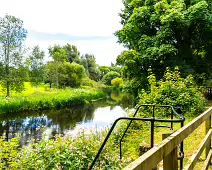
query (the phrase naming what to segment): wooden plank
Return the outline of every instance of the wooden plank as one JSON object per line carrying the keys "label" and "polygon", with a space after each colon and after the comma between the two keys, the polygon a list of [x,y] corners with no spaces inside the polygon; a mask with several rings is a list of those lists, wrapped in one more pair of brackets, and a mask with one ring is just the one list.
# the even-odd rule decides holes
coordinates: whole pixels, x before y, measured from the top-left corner
{"label": "wooden plank", "polygon": [[176,147],[186,138],[210,116],[212,112],[212,107],[200,115],[192,121],[182,128],[171,135],[160,143],[160,145],[154,147],[126,167],[125,170],[150,170],[157,166],[158,163]]}
{"label": "wooden plank", "polygon": [[[164,157],[163,162],[163,169],[166,170],[171,170],[169,169],[173,170],[177,170],[178,169],[178,165],[177,150],[177,146],[175,149],[171,151],[168,155]],[[163,140],[169,136],[174,133],[174,131],[170,131],[170,132],[162,134],[162,138]]]}
{"label": "wooden plank", "polygon": [[[205,125],[205,133],[207,134],[209,130],[211,127],[211,116],[206,120]],[[205,152],[205,158],[207,158],[207,156],[211,148],[211,140],[210,143],[207,144]]]}
{"label": "wooden plank", "polygon": [[173,149],[168,155],[164,157],[163,162],[163,170],[178,170],[178,162],[177,151],[177,147]]}
{"label": "wooden plank", "polygon": [[183,169],[186,170],[190,170],[194,169],[195,165],[197,162],[203,151],[207,145],[209,142],[210,144],[210,141],[212,133],[212,129],[210,129],[205,137],[199,146],[197,151],[192,156],[189,160],[185,168]]}
{"label": "wooden plank", "polygon": [[212,150],[210,150],[206,160],[205,161],[204,165],[202,169],[203,170],[208,170],[208,168],[211,162],[212,152]]}

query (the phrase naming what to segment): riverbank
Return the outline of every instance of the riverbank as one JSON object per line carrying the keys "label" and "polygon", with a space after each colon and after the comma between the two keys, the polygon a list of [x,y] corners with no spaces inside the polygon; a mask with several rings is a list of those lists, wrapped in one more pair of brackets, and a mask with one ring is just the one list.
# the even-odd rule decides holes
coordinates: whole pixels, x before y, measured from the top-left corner
{"label": "riverbank", "polygon": [[66,88],[68,89],[60,89],[49,91],[36,92],[27,96],[20,96],[8,98],[0,97],[0,114],[28,111],[41,110],[53,108],[57,109],[67,107],[79,105],[83,105],[93,100],[102,99],[102,98],[106,98],[106,94],[100,90],[93,88],[80,88],[76,89],[70,88]]}
{"label": "riverbank", "polygon": [[[87,135],[83,131],[79,133],[77,138],[59,136],[55,136],[54,139],[48,140],[43,140],[38,143],[36,142],[26,147],[19,150],[18,147],[19,144],[18,139],[14,139],[10,142],[5,142],[0,138],[0,149],[2,150],[0,168],[13,169],[68,169],[72,170],[79,169],[87,169],[93,160],[107,133],[108,129],[100,132],[93,131]],[[149,124],[143,123],[139,130],[131,128],[130,129],[123,142],[123,158],[121,163],[119,157],[119,141],[122,134],[126,127],[127,122],[122,122],[115,130],[107,143],[107,144],[100,156],[99,161],[96,162],[94,169],[101,169],[105,170],[114,169],[122,169],[132,161],[138,158],[143,150],[150,147],[150,129]],[[204,137],[204,124],[203,124],[185,140],[185,158],[184,165],[188,160],[188,158],[196,151],[192,148],[199,145]],[[162,134],[168,132],[170,129],[155,129],[155,144],[162,142]],[[197,169],[201,168],[204,158],[204,153],[196,167]],[[174,129],[176,130],[180,128],[179,124],[175,124]],[[190,122],[193,118],[187,118],[186,123]],[[192,141],[193,145],[190,145]]]}

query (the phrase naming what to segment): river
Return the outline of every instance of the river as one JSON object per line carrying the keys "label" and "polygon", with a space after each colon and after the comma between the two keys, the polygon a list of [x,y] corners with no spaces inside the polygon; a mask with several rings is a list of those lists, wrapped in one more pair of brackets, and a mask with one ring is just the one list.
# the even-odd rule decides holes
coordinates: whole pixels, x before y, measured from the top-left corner
{"label": "river", "polygon": [[81,131],[90,131],[90,129],[98,131],[105,128],[110,126],[113,121],[118,118],[127,114],[128,109],[132,108],[132,99],[128,95],[124,95],[116,92],[112,92],[107,100],[93,102],[88,105],[84,106],[80,106],[58,110],[47,110],[32,112],[27,112],[12,114],[4,115],[0,115],[0,136],[3,136],[7,142],[14,137],[19,137],[20,143],[21,146],[25,146],[33,141],[39,141],[45,138],[49,139],[57,134],[70,135],[74,136]]}

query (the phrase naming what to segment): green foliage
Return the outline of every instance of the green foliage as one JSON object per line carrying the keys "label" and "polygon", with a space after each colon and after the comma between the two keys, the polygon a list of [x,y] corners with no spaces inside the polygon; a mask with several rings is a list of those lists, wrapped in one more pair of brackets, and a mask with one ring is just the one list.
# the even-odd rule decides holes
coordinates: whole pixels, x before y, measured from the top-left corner
{"label": "green foliage", "polygon": [[71,63],[75,61],[76,62],[78,63],[79,61],[79,57],[80,53],[77,48],[76,46],[72,45],[71,45],[67,43],[65,46],[55,45],[52,47],[50,47],[48,48],[50,56],[55,60],[53,61],[58,61],[62,62],[67,61]]}
{"label": "green foliage", "polygon": [[46,83],[47,81],[50,85],[50,89],[51,88],[53,83],[56,84],[57,84],[58,80],[58,70],[56,70],[57,66],[55,62],[48,62],[45,66],[45,71],[44,75],[45,73],[44,79]]}
{"label": "green foliage", "polygon": [[118,88],[118,87],[122,87],[124,84],[123,79],[122,78],[118,78],[118,77],[114,79],[111,81],[112,86],[114,86]]}
{"label": "green foliage", "polygon": [[73,62],[71,64],[68,62],[64,62],[66,63],[61,64],[58,69],[58,81],[59,85],[65,87],[63,86],[70,87],[79,87],[81,83],[83,77],[85,77],[85,72],[84,67],[80,65]]}
{"label": "green foliage", "polygon": [[100,79],[102,79],[104,75],[105,75],[109,72],[111,71],[115,71],[121,74],[121,68],[120,67],[112,66],[99,66],[100,72],[101,72]]}
{"label": "green foliage", "polygon": [[99,68],[100,67],[96,64],[96,60],[94,56],[92,55],[86,54],[82,56],[81,56],[80,60],[80,64],[83,65],[86,71],[87,76],[91,79],[97,81],[101,80],[100,79],[100,73],[101,75]]}
{"label": "green foliage", "polygon": [[68,57],[66,53],[66,50],[64,49],[59,45],[55,45],[52,47],[50,47],[48,48],[49,52],[51,58],[52,57],[55,62],[63,62],[68,60]]}
{"label": "green foliage", "polygon": [[19,142],[17,138],[13,138],[10,142],[3,141],[5,140],[2,138],[0,138],[0,152],[1,150],[0,155],[0,169],[14,169],[18,164],[17,159],[18,159],[20,155],[17,154],[19,154],[18,150]]}
{"label": "green foliage", "polygon": [[[39,169],[37,170],[46,169],[68,169],[72,170],[81,169],[88,169],[91,162],[93,161],[94,157],[98,150],[102,142],[107,131],[103,131],[105,132],[97,133],[91,132],[86,135],[83,132],[76,137],[75,139],[70,137],[55,136],[55,140],[43,140],[39,143],[35,143],[22,149],[17,153],[18,140],[13,138],[12,142],[5,142],[2,140],[0,140],[0,149],[5,152],[1,152],[1,157],[2,164],[0,164],[0,168],[5,169]],[[119,157],[118,150],[113,140],[109,140],[108,144],[103,151],[100,157],[100,164],[97,162],[94,169],[101,169],[106,170],[115,168],[120,169],[128,164],[129,160],[125,160],[122,162],[120,162]],[[9,153],[4,155],[2,153]],[[7,160],[9,161],[5,161],[5,157]],[[4,163],[8,162],[8,164]]]}
{"label": "green foliage", "polygon": [[71,45],[67,43],[63,48],[64,49],[65,49],[67,57],[68,55],[68,60],[71,64],[73,62],[79,63],[79,59],[80,53],[77,48],[76,46],[72,45]]}
{"label": "green foliage", "polygon": [[100,82],[97,82],[93,80],[89,79],[89,77],[84,77],[81,82],[81,86],[86,86],[95,88],[100,89],[104,88],[106,86]]}
{"label": "green foliage", "polygon": [[0,100],[0,112],[1,114],[8,113],[17,112],[28,111],[37,110],[41,110],[52,108],[59,108],[72,106],[77,105],[86,104],[88,100],[89,101],[93,100],[94,99],[104,98],[106,97],[104,93],[102,91],[90,88],[88,89],[72,89],[58,90],[54,92],[50,93],[35,93],[29,96],[25,97],[19,97],[7,98]]}
{"label": "green foliage", "polygon": [[205,73],[207,79],[211,77],[211,69],[212,61],[211,57],[212,53],[212,45],[211,41],[212,35],[212,11],[211,0],[199,1],[193,1],[175,0],[171,1],[163,0],[124,0],[124,8],[120,14],[121,21],[123,28],[115,33],[120,42],[129,50],[122,53],[117,59],[117,64],[122,66],[123,75],[130,81],[139,81],[139,83],[135,84],[135,89],[139,88],[140,89],[146,85],[148,73],[147,71],[150,67],[158,79],[162,78],[164,72],[167,66],[173,69],[178,66],[184,78],[191,73],[198,78],[195,74],[200,74]]}
{"label": "green foliage", "polygon": [[111,85],[111,81],[116,78],[121,76],[120,75],[119,73],[114,71],[111,71],[109,72],[103,76],[102,80],[101,80],[104,84],[109,85]]}
{"label": "green foliage", "polygon": [[176,107],[181,107],[184,114],[188,116],[197,115],[201,113],[204,109],[207,103],[206,100],[201,92],[201,91],[202,90],[195,86],[194,80],[192,76],[187,76],[186,78],[182,78],[180,77],[180,73],[176,67],[175,72],[171,72],[168,68],[166,71],[164,75],[163,80],[159,81],[156,81],[156,79],[155,75],[151,73],[149,77],[148,78],[151,89],[150,92],[142,90],[139,94],[139,104],[149,104],[166,105],[170,105]]}
{"label": "green foliage", "polygon": [[25,40],[27,33],[27,32],[23,27],[23,21],[13,16],[6,14],[5,16],[0,18],[0,54],[1,52],[0,58],[1,68],[0,81],[4,86],[7,90],[7,97],[10,97],[10,90],[11,84],[15,90],[16,89],[20,90],[22,89],[18,86],[22,84],[23,84],[25,72],[20,72],[22,71],[18,69],[25,66],[23,66],[23,51],[22,49],[24,40]]}
{"label": "green foliage", "polygon": [[40,50],[39,46],[34,46],[36,47],[33,47],[31,54],[29,58],[29,62],[30,74],[31,72],[30,77],[30,79],[33,85],[35,85],[37,87],[39,83],[41,83],[43,81],[44,73],[44,64],[43,62],[45,54],[44,51]]}

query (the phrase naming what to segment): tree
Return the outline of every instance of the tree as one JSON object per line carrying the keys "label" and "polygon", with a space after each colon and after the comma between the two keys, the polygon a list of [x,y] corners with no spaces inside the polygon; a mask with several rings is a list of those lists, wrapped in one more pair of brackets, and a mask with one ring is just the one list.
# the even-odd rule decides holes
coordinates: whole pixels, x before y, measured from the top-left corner
{"label": "tree", "polygon": [[55,67],[58,67],[56,66],[55,66],[55,62],[51,61],[49,62],[45,65],[45,82],[48,82],[50,86],[50,90],[52,88],[52,84],[54,83],[57,84],[58,77],[57,79],[57,73]]}
{"label": "tree", "polygon": [[114,86],[118,88],[124,85],[124,82],[122,78],[117,78],[119,77],[116,78],[111,80],[112,87],[113,86]]}
{"label": "tree", "polygon": [[78,64],[74,62],[71,63],[67,62],[66,62],[61,65],[60,66],[58,70],[59,74],[59,85],[62,87],[67,87],[65,86],[72,87],[79,87],[82,81],[82,78],[85,77],[85,70],[83,66]]}
{"label": "tree", "polygon": [[44,68],[44,64],[43,62],[45,54],[44,51],[40,50],[39,46],[35,46],[34,48],[33,46],[32,52],[29,58],[30,62],[30,71],[31,75],[30,76],[32,84],[36,86],[36,92],[38,89],[38,85],[42,80],[43,82]]}
{"label": "tree", "polygon": [[86,55],[81,56],[80,64],[83,65],[86,71],[87,76],[91,79],[97,81],[101,80],[100,79],[100,75],[101,73],[99,67],[96,63],[96,60],[94,56],[89,54],[84,54]]}
{"label": "tree", "polygon": [[115,33],[119,40],[128,50],[122,53],[117,59],[117,64],[121,65],[125,76],[131,81],[138,82],[135,89],[141,88],[147,84],[148,69],[151,68],[154,74],[156,73],[157,78],[162,78],[164,71],[168,65],[172,70],[178,65],[183,77],[187,76],[189,74],[199,75],[204,73],[209,77],[211,76],[212,62],[212,58],[210,57],[212,54],[212,44],[211,40],[212,36],[212,8],[211,1],[207,0],[204,1],[184,0],[124,0],[124,10],[120,13],[121,21],[123,28]]}
{"label": "tree", "polygon": [[50,56],[53,57],[54,57],[54,61],[55,59],[55,57],[61,61],[61,60],[71,62],[69,63],[75,62],[79,63],[80,62],[79,59],[80,53],[77,48],[76,46],[72,45],[71,45],[67,43],[65,46],[55,45],[52,47],[50,47],[48,48]]}
{"label": "tree", "polygon": [[51,47],[48,48],[50,57],[52,57],[55,62],[63,62],[68,61],[68,57],[65,49],[59,45],[53,45],[55,46]]}
{"label": "tree", "polygon": [[119,78],[120,76],[120,74],[119,73],[114,71],[111,71],[109,72],[103,76],[102,80],[101,80],[104,84],[109,85],[111,85],[111,81],[116,78]]}
{"label": "tree", "polygon": [[68,60],[71,64],[73,61],[79,63],[79,59],[80,53],[77,48],[76,46],[68,44],[66,44],[63,48],[66,52],[67,58],[68,56]]}
{"label": "tree", "polygon": [[[18,71],[18,69],[23,67],[23,57],[22,52],[23,43],[26,37],[27,33],[27,32],[23,27],[23,21],[13,16],[7,14],[2,18],[1,16],[0,21],[0,52],[1,54],[0,59],[3,66],[3,74],[1,78],[2,82],[2,85],[6,87],[7,91],[7,97],[10,97],[10,90],[11,84],[13,87],[18,86],[20,87],[23,86],[23,80],[24,75],[19,73],[20,74],[16,74]],[[14,89],[18,89],[20,90],[21,89],[17,87]]]}
{"label": "tree", "polygon": [[55,75],[56,79],[56,85],[58,89],[59,82],[58,82],[59,80],[58,79],[59,75],[58,70],[61,64],[62,64],[68,60],[68,55],[67,57],[66,51],[65,49],[58,45],[54,45],[53,47],[49,47],[48,49],[49,51],[50,57],[52,57],[54,61],[53,60],[54,64],[53,63],[55,71],[56,77]]}
{"label": "tree", "polygon": [[100,72],[101,72],[100,79],[102,79],[104,75],[111,71],[113,71],[117,72],[121,74],[121,68],[116,66],[99,66]]}

